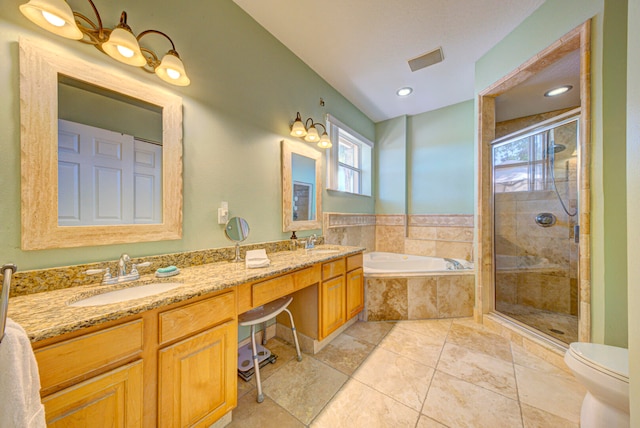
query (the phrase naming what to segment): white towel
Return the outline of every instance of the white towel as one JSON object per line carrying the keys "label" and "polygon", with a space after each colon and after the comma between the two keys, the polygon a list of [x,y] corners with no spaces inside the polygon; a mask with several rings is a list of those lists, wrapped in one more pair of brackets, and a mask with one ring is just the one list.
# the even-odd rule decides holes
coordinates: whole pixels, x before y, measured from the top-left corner
{"label": "white towel", "polygon": [[40,382],[37,364],[29,339],[21,326],[8,318],[6,323],[5,334],[0,346],[0,427],[15,428],[38,428],[46,426],[44,408],[40,399]]}
{"label": "white towel", "polygon": [[245,263],[247,268],[256,268],[267,267],[270,263],[270,259],[267,257],[265,249],[259,249],[255,250],[250,250],[246,252],[245,259]]}

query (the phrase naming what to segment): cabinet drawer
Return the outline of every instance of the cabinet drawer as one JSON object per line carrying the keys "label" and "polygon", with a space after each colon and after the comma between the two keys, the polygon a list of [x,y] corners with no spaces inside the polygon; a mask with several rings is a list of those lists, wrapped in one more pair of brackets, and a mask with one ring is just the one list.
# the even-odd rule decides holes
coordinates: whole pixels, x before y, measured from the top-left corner
{"label": "cabinet drawer", "polygon": [[274,300],[278,298],[289,294],[295,291],[294,276],[290,274],[254,284],[252,288],[252,303],[253,307],[259,306],[263,304]]}
{"label": "cabinet drawer", "polygon": [[159,335],[160,345],[176,339],[190,335],[196,332],[234,318],[236,311],[235,292],[231,291],[211,298],[190,304],[159,314]]}
{"label": "cabinet drawer", "polygon": [[363,266],[363,256],[361,252],[360,254],[358,254],[347,257],[347,272],[354,270]]}
{"label": "cabinet drawer", "polygon": [[345,259],[343,258],[330,262],[322,264],[322,279],[325,280],[341,275],[345,273]]}
{"label": "cabinet drawer", "polygon": [[298,271],[293,274],[294,278],[294,285],[296,291],[316,283],[320,282],[320,266],[316,264],[314,266]]}
{"label": "cabinet drawer", "polygon": [[102,367],[133,356],[141,352],[143,347],[143,321],[140,319],[100,331],[64,341],[36,350],[35,354],[38,364],[42,389],[46,389],[89,373]]}
{"label": "cabinet drawer", "polygon": [[86,427],[123,426],[128,428],[143,427],[143,361],[139,360],[83,382],[46,397],[42,401],[45,408],[47,423],[48,427],[63,427],[67,428]]}

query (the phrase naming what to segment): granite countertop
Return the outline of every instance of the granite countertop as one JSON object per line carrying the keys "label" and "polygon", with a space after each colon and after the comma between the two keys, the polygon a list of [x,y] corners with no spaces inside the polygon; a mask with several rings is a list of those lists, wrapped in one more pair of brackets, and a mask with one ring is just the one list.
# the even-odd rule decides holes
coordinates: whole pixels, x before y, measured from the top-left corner
{"label": "granite countertop", "polygon": [[[316,246],[316,250],[338,250],[330,253],[316,253],[307,250],[287,251],[268,253],[271,264],[267,268],[247,269],[244,263],[219,262],[190,267],[181,267],[178,275],[166,278],[157,278],[152,274],[142,275],[139,280],[127,283],[103,286],[98,284],[74,287],[10,298],[8,316],[24,328],[32,343],[81,329],[193,298],[264,278],[284,273],[301,268],[364,251],[364,248],[329,245]],[[159,282],[179,282],[185,284],[173,290],[152,296],[116,303],[99,306],[81,307],[72,307],[67,304],[90,296],[128,287]]]}

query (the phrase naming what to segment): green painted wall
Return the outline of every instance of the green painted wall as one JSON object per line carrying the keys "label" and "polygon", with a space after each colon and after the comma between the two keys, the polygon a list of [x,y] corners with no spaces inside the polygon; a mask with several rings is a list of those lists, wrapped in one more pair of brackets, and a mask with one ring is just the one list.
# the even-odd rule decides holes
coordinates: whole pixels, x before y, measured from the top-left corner
{"label": "green painted wall", "polygon": [[464,102],[421,114],[409,117],[408,122],[408,214],[472,214],[474,210],[473,198],[475,177],[473,169],[474,161],[474,100]]}
{"label": "green painted wall", "polygon": [[[516,29],[493,48],[476,63],[475,87],[477,93],[514,69],[522,63],[592,16],[592,40],[591,61],[592,83],[591,100],[592,110],[591,133],[592,146],[591,179],[591,218],[592,341],[623,346],[627,344],[626,252],[625,246],[626,228],[624,189],[624,158],[625,142],[617,127],[624,126],[623,111],[625,86],[623,29],[626,25],[625,2],[618,0],[548,0]],[[607,54],[603,52],[608,45]]]}
{"label": "green painted wall", "polygon": [[[637,24],[640,20],[640,0],[629,0],[628,6],[627,85],[627,192],[627,208],[628,218],[633,219],[640,211],[640,157],[640,78],[640,28]],[[637,307],[640,302],[640,263],[636,262],[640,259],[640,223],[629,220],[627,245],[628,251],[628,307],[629,319],[628,324],[629,332],[630,398],[630,403],[640,403],[640,312]],[[631,405],[631,426],[635,427],[640,426],[640,407]]]}
{"label": "green painted wall", "polygon": [[407,115],[376,123],[376,134],[375,157],[377,161],[376,188],[376,195],[375,210],[376,214],[405,214],[407,209]]}
{"label": "green painted wall", "polygon": [[604,232],[604,282],[605,286],[604,341],[609,344],[626,347],[628,343],[627,302],[627,247],[626,173],[626,80],[627,2],[618,0],[606,0],[604,16],[603,67],[603,150]]}
{"label": "green painted wall", "polygon": [[[184,88],[171,87],[152,75],[112,60],[91,46],[57,37],[41,30],[21,15],[14,0],[0,0],[0,58],[0,141],[2,152],[0,174],[0,252],[2,261],[15,261],[21,270],[117,259],[122,252],[140,256],[226,246],[231,245],[223,236],[223,226],[217,224],[217,209],[223,200],[229,202],[230,215],[246,217],[252,230],[248,242],[270,241],[288,238],[289,234],[281,232],[280,140],[289,137],[289,125],[298,110],[305,117],[313,116],[319,122],[325,113],[330,113],[369,139],[375,141],[375,124],[363,114],[231,1],[190,2],[188,7],[179,2],[144,0],[125,0],[115,3],[102,1],[97,4],[106,26],[116,25],[121,11],[127,10],[129,24],[136,33],[152,27],[171,35],[193,84]],[[109,70],[124,72],[136,79],[171,90],[183,97],[184,129],[183,167],[184,191],[184,235],[182,240],[110,246],[24,252],[20,250],[20,149],[18,39],[20,35],[81,57]],[[374,199],[324,192],[323,207],[325,211],[374,212]],[[166,39],[149,35],[142,40],[159,51],[168,50]],[[80,0],[68,0],[73,9],[93,17],[88,3]],[[319,105],[320,96],[326,101],[324,108]]]}

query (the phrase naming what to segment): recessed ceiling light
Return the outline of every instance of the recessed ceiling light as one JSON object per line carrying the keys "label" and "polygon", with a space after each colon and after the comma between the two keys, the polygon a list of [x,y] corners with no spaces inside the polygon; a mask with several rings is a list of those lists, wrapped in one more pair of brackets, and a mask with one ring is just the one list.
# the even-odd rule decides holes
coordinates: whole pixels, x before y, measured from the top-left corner
{"label": "recessed ceiling light", "polygon": [[555,88],[554,88],[546,92],[545,92],[544,96],[546,97],[550,97],[557,96],[563,94],[567,92],[573,88],[571,85],[566,85]]}
{"label": "recessed ceiling light", "polygon": [[405,97],[409,95],[413,92],[413,89],[410,87],[405,87],[398,89],[396,92],[397,96],[401,97]]}

